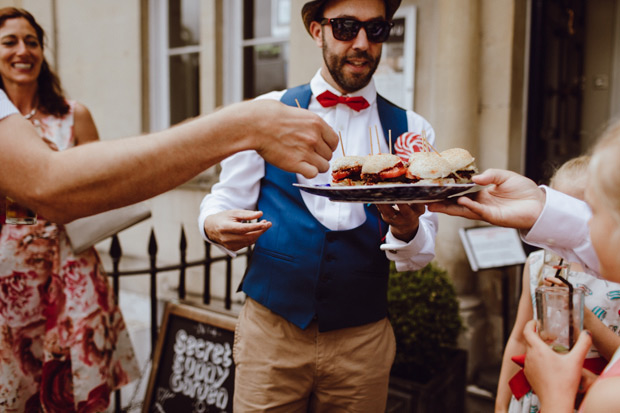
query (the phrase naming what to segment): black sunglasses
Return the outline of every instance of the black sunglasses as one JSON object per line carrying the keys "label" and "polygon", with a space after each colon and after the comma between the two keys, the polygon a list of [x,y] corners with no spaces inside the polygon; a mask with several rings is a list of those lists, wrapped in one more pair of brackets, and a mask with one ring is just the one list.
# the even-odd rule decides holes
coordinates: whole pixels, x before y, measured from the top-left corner
{"label": "black sunglasses", "polygon": [[384,42],[388,39],[390,31],[394,24],[393,22],[383,20],[379,20],[363,22],[349,18],[323,18],[320,22],[321,25],[331,24],[333,35],[335,39],[342,41],[350,41],[356,38],[361,28],[364,27],[368,41],[375,43],[380,43]]}

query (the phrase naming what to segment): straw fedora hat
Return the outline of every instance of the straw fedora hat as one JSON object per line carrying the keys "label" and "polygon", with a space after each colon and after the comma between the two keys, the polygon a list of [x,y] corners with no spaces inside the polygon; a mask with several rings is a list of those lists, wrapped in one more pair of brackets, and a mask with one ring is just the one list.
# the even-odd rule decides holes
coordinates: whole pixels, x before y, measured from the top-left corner
{"label": "straw fedora hat", "polygon": [[[316,21],[320,16],[316,15],[329,0],[313,0],[305,3],[302,9],[302,18],[307,31],[310,33],[310,25],[312,21]],[[384,0],[386,7],[386,19],[391,20],[394,14],[400,5],[401,0]]]}

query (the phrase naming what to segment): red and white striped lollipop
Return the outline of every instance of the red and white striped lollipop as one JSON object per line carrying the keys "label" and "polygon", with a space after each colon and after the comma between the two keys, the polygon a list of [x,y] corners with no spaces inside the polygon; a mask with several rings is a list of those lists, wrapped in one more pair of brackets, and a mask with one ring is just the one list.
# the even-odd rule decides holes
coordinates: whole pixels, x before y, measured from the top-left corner
{"label": "red and white striped lollipop", "polygon": [[395,154],[399,156],[403,161],[407,162],[413,152],[423,152],[428,151],[427,145],[421,135],[417,133],[413,132],[405,132],[397,138],[394,148]]}

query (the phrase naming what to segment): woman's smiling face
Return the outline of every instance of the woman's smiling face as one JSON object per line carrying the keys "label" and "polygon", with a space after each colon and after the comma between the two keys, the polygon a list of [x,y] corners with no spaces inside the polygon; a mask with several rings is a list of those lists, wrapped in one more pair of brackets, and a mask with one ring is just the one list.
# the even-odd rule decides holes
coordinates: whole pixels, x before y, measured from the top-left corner
{"label": "woman's smiling face", "polygon": [[36,82],[40,72],[43,59],[43,49],[35,30],[25,18],[19,17],[6,20],[0,28],[0,74],[5,84],[9,83],[24,84]]}

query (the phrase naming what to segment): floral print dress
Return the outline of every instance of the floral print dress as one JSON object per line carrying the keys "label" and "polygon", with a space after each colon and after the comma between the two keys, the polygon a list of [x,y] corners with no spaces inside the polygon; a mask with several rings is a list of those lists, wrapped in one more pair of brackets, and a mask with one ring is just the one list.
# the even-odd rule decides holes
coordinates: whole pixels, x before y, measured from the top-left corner
{"label": "floral print dress", "polygon": [[[111,392],[138,377],[139,372],[129,335],[96,251],[93,247],[77,256],[73,253],[62,225],[54,224],[40,217],[35,225],[2,225],[0,233],[0,412],[101,412],[108,406]],[[34,124],[44,139],[54,143],[60,151],[74,146],[73,117],[75,102],[70,101],[70,112],[62,118],[47,116]],[[0,223],[4,221],[4,206],[2,212]]]}

